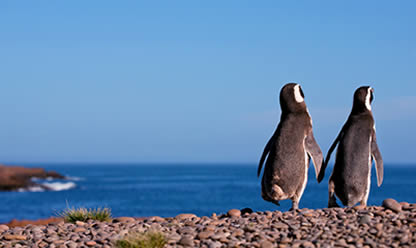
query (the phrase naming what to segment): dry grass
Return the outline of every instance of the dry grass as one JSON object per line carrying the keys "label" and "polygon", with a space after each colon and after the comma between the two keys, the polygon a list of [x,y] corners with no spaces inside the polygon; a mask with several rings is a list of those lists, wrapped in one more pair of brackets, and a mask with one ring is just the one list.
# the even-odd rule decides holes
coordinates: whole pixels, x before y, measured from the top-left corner
{"label": "dry grass", "polygon": [[85,222],[89,220],[106,221],[110,221],[111,219],[111,210],[108,208],[94,208],[96,209],[90,208],[90,209],[79,207],[81,208],[73,208],[75,207],[69,208],[68,206],[68,208],[57,214],[60,216],[67,222],[74,223],[77,221],[81,221]]}
{"label": "dry grass", "polygon": [[115,246],[118,248],[161,248],[165,246],[167,242],[167,241],[163,233],[156,231],[150,231],[143,233],[134,232],[127,234],[124,238],[120,239],[115,242]]}

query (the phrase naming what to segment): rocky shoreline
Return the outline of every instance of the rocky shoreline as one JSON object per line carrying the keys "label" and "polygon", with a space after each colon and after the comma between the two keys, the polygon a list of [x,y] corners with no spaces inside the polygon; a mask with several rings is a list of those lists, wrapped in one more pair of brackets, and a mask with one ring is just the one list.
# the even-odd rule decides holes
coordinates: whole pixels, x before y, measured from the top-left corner
{"label": "rocky shoreline", "polygon": [[47,171],[42,168],[29,168],[18,166],[12,166],[0,165],[0,191],[12,191],[22,189],[26,189],[30,187],[39,187],[46,190],[50,190],[43,185],[37,183],[32,181],[33,178],[45,179],[49,178],[56,179],[65,179],[65,177],[54,171]]}
{"label": "rocky shoreline", "polygon": [[383,202],[383,206],[376,206],[346,208],[302,209],[295,211],[282,212],[278,211],[253,212],[249,209],[239,210],[235,209],[231,210],[226,214],[198,217],[192,214],[183,214],[169,218],[153,217],[138,219],[127,217],[114,218],[111,222],[101,222],[91,221],[72,224],[61,221],[57,223],[37,226],[31,225],[10,228],[5,225],[0,225],[0,248],[17,247],[113,247],[115,241],[124,236],[129,232],[144,232],[154,230],[163,233],[168,242],[166,247],[258,247],[263,248],[280,247],[303,247],[307,248],[334,247],[416,247],[416,204],[402,203],[390,199]]}

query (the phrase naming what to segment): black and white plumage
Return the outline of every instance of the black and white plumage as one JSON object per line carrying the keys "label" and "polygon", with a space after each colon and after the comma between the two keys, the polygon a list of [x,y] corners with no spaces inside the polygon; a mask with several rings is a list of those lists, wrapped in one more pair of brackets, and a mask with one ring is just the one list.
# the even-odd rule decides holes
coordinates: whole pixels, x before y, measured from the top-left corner
{"label": "black and white plumage", "polygon": [[321,150],[314,138],[312,130],[312,121],[307,109],[304,99],[304,95],[299,84],[289,83],[282,88],[280,94],[280,103],[282,112],[280,122],[275,132],[268,142],[261,157],[257,174],[259,177],[261,172],[264,161],[266,160],[264,171],[261,183],[262,187],[262,198],[267,201],[272,202],[278,205],[280,200],[292,199],[292,209],[297,209],[304,190],[306,186],[310,158],[312,158],[316,175],[318,176],[323,159]]}
{"label": "black and white plumage", "polygon": [[377,144],[374,120],[371,109],[371,105],[374,90],[370,86],[365,86],[359,88],[355,91],[352,110],[346,122],[329,150],[317,181],[319,182],[323,179],[326,167],[332,153],[338,143],[338,147],[333,171],[330,177],[328,187],[329,194],[328,207],[337,207],[335,194],[345,206],[352,206],[359,202],[365,206],[367,202],[369,194],[371,181],[371,172],[372,158],[375,162],[378,186],[382,185],[383,177],[383,160]]}

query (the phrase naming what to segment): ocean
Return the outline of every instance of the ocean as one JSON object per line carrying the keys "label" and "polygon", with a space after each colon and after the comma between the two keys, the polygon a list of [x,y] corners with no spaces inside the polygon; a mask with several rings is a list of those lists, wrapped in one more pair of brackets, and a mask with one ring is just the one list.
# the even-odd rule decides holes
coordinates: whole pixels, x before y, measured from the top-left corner
{"label": "ocean", "polygon": [[[154,216],[170,217],[182,213],[193,213],[199,216],[209,216],[213,213],[224,213],[233,208],[241,209],[248,207],[256,211],[274,210],[287,211],[291,206],[291,200],[281,201],[281,207],[265,202],[260,196],[260,179],[256,177],[257,165],[253,164],[240,165],[236,164],[148,164],[135,165],[119,164],[78,164],[74,165],[54,164],[45,165],[24,165],[30,167],[40,167],[50,170],[54,170],[68,177],[68,181],[52,180],[41,181],[56,190],[44,191],[38,188],[33,188],[29,191],[15,192],[0,192],[0,223],[8,222],[12,219],[35,219],[51,217],[68,207],[84,207],[89,208],[106,207],[111,208],[113,216],[131,216],[135,217]],[[374,165],[372,172],[372,183],[368,205],[380,205],[385,198],[393,198],[399,201],[416,202],[416,165],[404,165],[386,164],[383,184],[377,188]],[[313,166],[309,167],[309,180],[299,206],[301,208],[324,208],[327,204],[327,184],[332,168],[327,168],[326,177],[320,184],[317,183]]]}

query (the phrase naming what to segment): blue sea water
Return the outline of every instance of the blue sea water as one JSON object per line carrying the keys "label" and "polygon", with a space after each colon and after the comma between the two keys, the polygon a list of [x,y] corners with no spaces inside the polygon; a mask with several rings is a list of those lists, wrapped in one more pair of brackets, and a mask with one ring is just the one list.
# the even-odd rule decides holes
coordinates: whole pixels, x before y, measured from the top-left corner
{"label": "blue sea water", "polygon": [[[47,218],[54,215],[68,206],[93,208],[98,207],[110,207],[114,216],[160,216],[164,217],[173,216],[182,213],[194,213],[199,216],[224,213],[233,208],[251,208],[255,211],[274,210],[286,211],[292,206],[290,200],[282,201],[280,207],[264,201],[260,195],[260,180],[256,176],[257,165],[216,164],[212,165],[190,164],[186,165],[176,164],[129,165],[117,164],[74,165],[51,164],[37,166],[50,170],[54,170],[71,178],[71,180],[63,182],[46,182],[53,185],[57,190],[67,188],[71,189],[56,191],[30,192],[0,192],[0,223],[4,223],[14,219],[32,219]],[[368,205],[380,205],[384,198],[394,198],[399,201],[416,202],[416,165],[402,165],[386,164],[384,181],[381,187],[377,187],[374,167],[372,173],[372,184]],[[326,178],[319,185],[316,180],[313,165],[309,170],[309,180],[305,191],[300,203],[300,208],[322,208],[327,206],[327,182],[332,168],[327,168]]]}

